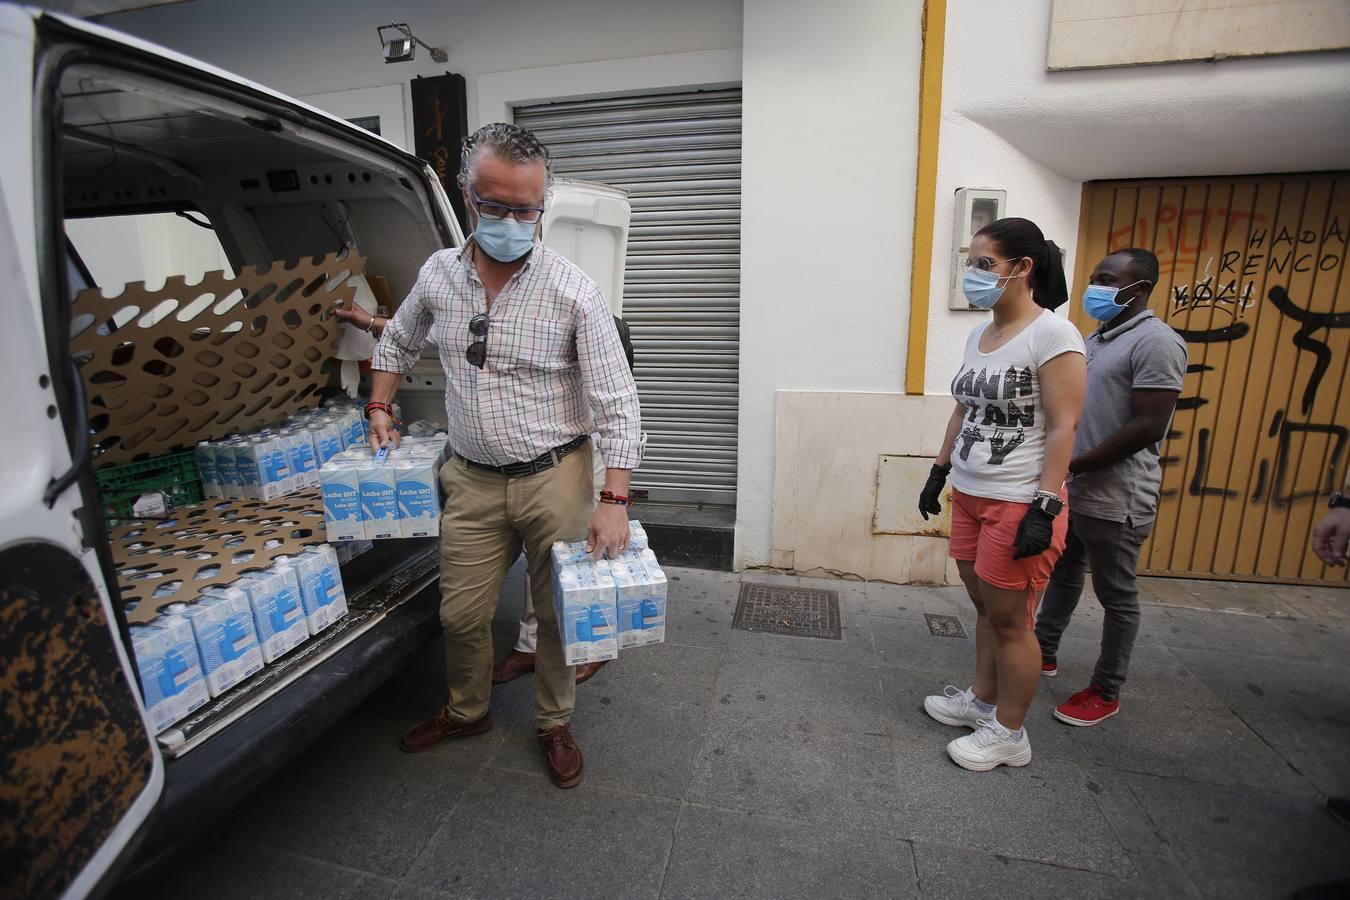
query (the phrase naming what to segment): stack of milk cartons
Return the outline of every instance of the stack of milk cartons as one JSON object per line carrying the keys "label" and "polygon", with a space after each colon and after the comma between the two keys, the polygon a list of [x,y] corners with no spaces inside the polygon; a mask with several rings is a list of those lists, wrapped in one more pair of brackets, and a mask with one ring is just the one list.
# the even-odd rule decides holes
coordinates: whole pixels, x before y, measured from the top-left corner
{"label": "stack of milk cartons", "polygon": [[445,435],[424,438],[404,438],[398,448],[387,448],[378,455],[367,446],[353,447],[338,454],[319,471],[323,495],[328,541],[346,541],[435,536],[439,534],[440,508],[438,474],[445,452]]}
{"label": "stack of milk cartons", "polygon": [[191,624],[182,616],[162,615],[150,624],[136,624],[129,627],[133,652],[139,672],[147,714],[153,733],[159,734],[209,701],[209,691]]}
{"label": "stack of milk cartons", "polygon": [[340,573],[340,565],[337,553],[328,543],[307,549],[295,557],[282,556],[274,560],[272,569],[292,570],[300,589],[300,597],[307,629],[311,636],[316,635],[348,614],[348,607]]}
{"label": "stack of milk cartons", "polygon": [[215,441],[203,441],[197,445],[197,458],[204,494],[208,499],[267,500],[319,484],[318,469],[334,456],[350,447],[364,445],[365,435],[362,414],[354,407],[340,406],[318,410],[302,410],[280,425]]}
{"label": "stack of milk cartons", "polygon": [[310,633],[307,623],[300,585],[294,568],[282,566],[245,574],[226,586],[205,588],[202,596],[228,596],[237,604],[241,595],[248,603],[257,632],[261,654],[264,661],[270,664],[295,647],[308,640]]}
{"label": "stack of milk cartons", "polygon": [[553,571],[554,605],[566,663],[570,666],[613,659],[618,656],[617,627],[617,595],[608,560],[593,560],[587,555],[577,558],[571,545],[560,542],[553,547]]}
{"label": "stack of milk cartons", "polygon": [[617,591],[618,645],[620,650],[664,642],[666,629],[667,579],[651,549],[628,549],[610,562],[610,569]]}
{"label": "stack of milk cartons", "polygon": [[248,597],[241,591],[201,594],[192,604],[174,603],[163,611],[166,616],[181,617],[189,623],[199,652],[207,686],[212,697],[217,697],[259,671],[264,664],[257,631]]}

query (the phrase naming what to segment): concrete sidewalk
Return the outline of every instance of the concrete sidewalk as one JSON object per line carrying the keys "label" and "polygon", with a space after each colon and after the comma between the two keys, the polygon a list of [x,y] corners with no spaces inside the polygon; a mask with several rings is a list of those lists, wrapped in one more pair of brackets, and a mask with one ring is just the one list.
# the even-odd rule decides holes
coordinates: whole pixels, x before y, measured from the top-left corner
{"label": "concrete sidewalk", "polygon": [[[973,636],[973,614],[962,590],[671,569],[669,643],[629,652],[577,691],[576,734],[587,756],[586,782],[566,793],[549,785],[533,737],[529,678],[496,689],[494,732],[413,757],[397,751],[399,733],[443,702],[440,646],[430,647],[324,741],[242,805],[214,834],[182,855],[143,896],[322,898],[409,897],[1022,897],[1282,897],[1300,885],[1350,874],[1350,830],[1333,821],[1322,806],[1328,793],[1350,793],[1350,591],[1149,581],[1144,622],[1119,716],[1091,729],[1070,728],[1051,719],[1051,707],[1088,683],[1101,610],[1087,598],[1064,641],[1058,678],[1044,680],[1027,726],[1036,759],[1026,768],[977,774],[957,768],[944,754],[945,742],[965,732],[932,722],[920,709],[923,695],[972,677],[974,638],[931,637],[922,613],[956,614]],[[741,580],[833,589],[839,591],[845,628],[842,641],[782,637],[731,630]],[[515,630],[503,620],[498,633],[504,653]]]}

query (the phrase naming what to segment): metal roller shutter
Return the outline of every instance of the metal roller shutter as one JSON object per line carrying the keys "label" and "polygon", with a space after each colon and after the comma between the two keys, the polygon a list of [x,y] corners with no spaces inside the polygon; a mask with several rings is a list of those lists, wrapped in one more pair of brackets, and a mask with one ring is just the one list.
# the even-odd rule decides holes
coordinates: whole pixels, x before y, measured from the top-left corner
{"label": "metal roller shutter", "polygon": [[736,89],[552,103],[515,109],[515,122],[534,131],[553,153],[556,175],[602,182],[628,190],[633,210],[624,291],[624,319],[630,324],[636,352],[636,375],[649,444],[645,463],[635,475],[635,486],[647,490],[652,500],[725,504],[735,503],[737,433],[741,127],[741,90]]}

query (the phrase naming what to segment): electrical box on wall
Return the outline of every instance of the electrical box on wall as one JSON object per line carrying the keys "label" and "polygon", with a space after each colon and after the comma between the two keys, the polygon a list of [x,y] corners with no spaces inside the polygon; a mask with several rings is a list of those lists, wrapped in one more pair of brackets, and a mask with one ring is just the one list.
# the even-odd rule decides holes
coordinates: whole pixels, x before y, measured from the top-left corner
{"label": "electrical box on wall", "polygon": [[976,309],[965,299],[961,286],[963,272],[972,238],[983,227],[1006,216],[1006,190],[979,188],[958,188],[955,193],[955,211],[951,277],[949,288],[949,308],[955,310]]}

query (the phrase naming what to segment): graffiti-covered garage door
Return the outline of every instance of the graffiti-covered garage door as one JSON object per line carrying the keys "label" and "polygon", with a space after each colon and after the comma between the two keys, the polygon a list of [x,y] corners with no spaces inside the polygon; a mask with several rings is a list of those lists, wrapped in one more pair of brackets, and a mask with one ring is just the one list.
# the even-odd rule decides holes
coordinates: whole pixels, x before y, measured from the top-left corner
{"label": "graffiti-covered garage door", "polygon": [[[1163,452],[1164,480],[1158,519],[1140,568],[1152,574],[1344,583],[1347,569],[1326,569],[1309,551],[1311,527],[1325,510],[1326,497],[1344,483],[1350,446],[1350,278],[1346,277],[1347,236],[1350,232],[1350,173],[1261,177],[1093,183],[1086,186],[1075,290],[1080,292],[1094,263],[1109,251],[1136,245],[1154,251],[1161,263],[1160,284],[1153,294],[1153,310],[1186,338],[1189,351],[1188,376]],[[1076,298],[1072,316],[1086,331],[1090,326]]]}

